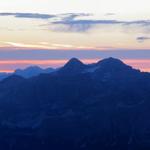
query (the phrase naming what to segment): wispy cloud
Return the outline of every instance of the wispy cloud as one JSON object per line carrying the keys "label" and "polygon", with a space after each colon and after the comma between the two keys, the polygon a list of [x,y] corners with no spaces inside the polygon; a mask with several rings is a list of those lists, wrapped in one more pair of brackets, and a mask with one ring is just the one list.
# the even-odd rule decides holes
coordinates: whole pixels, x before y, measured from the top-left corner
{"label": "wispy cloud", "polygon": [[59,18],[61,19],[59,20],[67,21],[65,22],[72,20],[73,20],[79,17],[84,17],[93,16],[93,14],[85,13],[67,13],[65,14],[60,14],[56,16]]}
{"label": "wispy cloud", "polygon": [[57,14],[49,14],[33,13],[20,13],[22,12],[16,13],[2,12],[1,14],[0,12],[0,16],[12,16],[18,18],[24,18],[39,19],[51,19],[55,18],[56,20],[58,19],[67,21],[68,20],[72,20],[78,17],[91,16],[92,16],[92,14],[84,13],[73,13],[59,14],[55,15]]}
{"label": "wispy cloud", "polygon": [[27,44],[21,43],[9,42],[3,42],[8,45],[5,47],[9,46],[12,46],[13,49],[13,47],[16,48],[24,48],[22,49],[27,48],[33,49],[31,48],[36,49],[56,49],[57,47],[47,45],[39,44]]}
{"label": "wispy cloud", "polygon": [[[140,20],[130,21],[114,20],[97,20],[89,19],[91,20],[85,19],[87,20],[81,19],[83,20],[79,19],[75,19],[65,20],[64,18],[64,20],[52,22],[52,24],[59,25],[65,25],[67,27],[68,31],[71,31],[84,32],[96,26],[97,25],[114,25],[131,26],[131,25],[145,27],[150,27],[150,20]],[[62,27],[61,29],[63,29]],[[66,29],[65,27],[64,29]]]}
{"label": "wispy cloud", "polygon": [[114,13],[106,13],[105,16],[113,16],[117,14]]}
{"label": "wispy cloud", "polygon": [[[128,27],[135,26],[143,28],[144,30],[149,32],[150,30],[150,20],[133,20],[127,21],[129,20],[123,20],[107,19],[101,19],[99,18],[95,19],[95,16],[92,14],[80,13],[76,13],[58,14],[49,14],[31,13],[0,13],[0,16],[13,16],[17,18],[39,19],[47,20],[47,23],[42,25],[38,25],[45,29],[61,32],[85,32],[99,25],[120,25],[124,27]],[[108,13],[104,15],[107,16],[105,17],[116,15],[113,13]]]}
{"label": "wispy cloud", "polygon": [[75,46],[67,44],[58,44],[55,43],[51,45],[57,47],[62,48],[71,48],[75,47]]}
{"label": "wispy cloud", "polygon": [[137,37],[136,40],[141,43],[142,42],[149,40],[150,40],[150,37],[144,36],[140,36],[142,37]]}
{"label": "wispy cloud", "polygon": [[[132,26],[136,27],[140,28],[139,27],[143,28],[148,31],[150,27],[150,20],[133,20],[127,21],[129,20],[123,20],[107,19],[98,19],[100,18],[95,19],[95,16],[92,14],[86,14],[83,13],[79,14],[66,14],[58,15],[55,17],[59,19],[54,20],[50,20],[49,24],[48,25],[50,29],[55,31],[72,32],[85,32],[95,27],[95,26],[102,25],[120,25],[124,27],[128,27],[128,28]],[[110,13],[108,13],[104,15],[107,16],[112,16],[116,14]]]}
{"label": "wispy cloud", "polygon": [[55,15],[46,14],[34,13],[0,13],[0,16],[13,16],[17,18],[26,18],[39,19],[48,19],[56,17]]}
{"label": "wispy cloud", "polygon": [[59,49],[66,50],[92,50],[92,49],[99,50],[110,49],[114,49],[114,47],[98,46],[93,46],[93,47],[91,46],[79,45],[65,44],[55,43],[41,42],[33,44],[20,43],[12,42],[4,42],[0,41],[0,43],[2,43],[5,45],[2,47],[0,47],[0,50],[12,49],[16,50],[17,49],[23,50],[24,49],[28,50],[32,49],[39,50],[43,49],[44,51],[44,49],[49,50],[55,49],[56,50],[61,50]]}
{"label": "wispy cloud", "polygon": [[119,24],[122,22],[115,20],[66,20],[68,21],[64,20],[59,21],[53,22],[52,23],[52,24],[59,25],[64,25],[62,26],[56,26],[55,32],[56,30],[60,31],[63,30],[61,31],[66,31],[81,32],[85,32],[93,27],[97,25],[103,25],[101,24],[105,25],[105,24],[107,25],[112,24],[110,25],[115,24]]}

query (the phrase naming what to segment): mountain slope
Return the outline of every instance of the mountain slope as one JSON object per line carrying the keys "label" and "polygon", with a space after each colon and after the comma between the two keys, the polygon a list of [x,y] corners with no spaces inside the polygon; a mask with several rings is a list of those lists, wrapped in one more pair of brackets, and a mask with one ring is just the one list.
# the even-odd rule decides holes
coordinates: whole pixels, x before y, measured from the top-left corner
{"label": "mountain slope", "polygon": [[0,76],[0,81],[10,76],[10,73],[2,73],[1,71]]}
{"label": "mountain slope", "polygon": [[[46,150],[50,149],[57,150],[61,149],[70,150],[70,149],[77,150],[100,150],[125,150],[129,149],[134,150],[146,150],[150,149],[150,123],[149,119],[150,109],[150,73],[143,73],[130,67],[119,60],[113,58],[109,58],[96,63],[97,64],[86,65],[76,59],[71,59],[66,65],[56,72],[49,74],[44,74],[28,79],[21,78],[17,76],[9,78],[0,83],[0,120],[1,124],[0,128],[1,134],[0,139],[0,146],[2,147],[6,146],[6,150],[10,148],[3,143],[12,143],[14,149],[17,150],[22,149],[24,150],[31,149]],[[4,137],[7,137],[6,142]]]}

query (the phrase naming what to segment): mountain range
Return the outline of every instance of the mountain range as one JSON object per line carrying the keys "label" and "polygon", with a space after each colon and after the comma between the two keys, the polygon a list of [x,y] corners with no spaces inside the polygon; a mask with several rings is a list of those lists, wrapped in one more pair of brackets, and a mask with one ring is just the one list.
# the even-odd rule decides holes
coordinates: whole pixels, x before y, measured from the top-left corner
{"label": "mountain range", "polygon": [[0,73],[0,81],[12,75],[17,75],[21,76],[25,78],[29,78],[32,77],[40,75],[38,74],[46,73],[50,73],[56,70],[52,68],[49,68],[43,69],[37,66],[31,66],[29,67],[28,67],[24,69],[18,69],[16,70],[12,73]]}
{"label": "mountain range", "polygon": [[29,78],[28,74],[24,77],[20,74],[14,74],[4,79],[0,83],[0,147],[4,150],[50,150],[48,149],[57,150],[140,150],[150,150],[150,73],[141,72],[125,64],[120,59],[110,58],[104,59],[93,64],[86,65],[76,58],[71,58],[64,66],[57,70],[44,73]]}

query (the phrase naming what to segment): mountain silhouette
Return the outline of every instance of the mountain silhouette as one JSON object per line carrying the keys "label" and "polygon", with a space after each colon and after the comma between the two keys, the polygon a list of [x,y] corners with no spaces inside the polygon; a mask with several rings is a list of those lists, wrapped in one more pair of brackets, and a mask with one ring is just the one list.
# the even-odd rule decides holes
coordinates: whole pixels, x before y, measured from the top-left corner
{"label": "mountain silhouette", "polygon": [[81,62],[81,61],[76,58],[73,58],[69,60],[64,66],[65,67],[62,67],[59,71],[59,73],[64,74],[77,74],[82,72],[87,66]]}
{"label": "mountain silhouette", "polygon": [[0,73],[0,81],[1,81],[6,78],[12,75],[17,75],[21,76],[25,78],[29,78],[32,77],[40,75],[38,74],[46,73],[50,73],[56,70],[52,68],[49,68],[43,69],[37,66],[31,66],[29,67],[28,67],[24,69],[17,69],[12,73]]}
{"label": "mountain silhouette", "polygon": [[149,118],[150,110],[150,74],[142,72],[133,68],[114,58],[108,58],[93,64],[83,64],[80,60],[73,58],[68,63],[58,70],[48,74],[41,74],[37,76],[29,78],[25,78],[15,75],[9,77],[0,82],[0,145],[2,149],[7,150],[13,149],[14,150],[28,150],[33,149],[40,150],[42,149],[47,150],[51,149],[56,150],[62,149],[67,150],[120,150],[150,150],[150,122]]}
{"label": "mountain silhouette", "polygon": [[14,74],[27,78],[28,78],[39,75],[39,74],[44,73],[50,73],[54,71],[54,69],[52,68],[43,69],[37,66],[31,66],[25,69],[19,69],[15,70]]}
{"label": "mountain silhouette", "polygon": [[107,66],[109,70],[111,68],[109,67],[116,69],[120,68],[123,69],[125,67],[129,67],[129,66],[125,64],[120,60],[115,58],[109,57],[111,58],[104,59],[98,62],[97,64],[103,67],[103,68],[107,68]]}

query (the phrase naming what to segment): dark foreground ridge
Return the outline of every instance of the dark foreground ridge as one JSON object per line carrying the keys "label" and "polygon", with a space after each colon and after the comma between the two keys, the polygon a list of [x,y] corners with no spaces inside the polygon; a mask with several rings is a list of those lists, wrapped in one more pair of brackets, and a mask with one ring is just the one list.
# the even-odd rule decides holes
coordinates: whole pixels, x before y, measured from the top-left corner
{"label": "dark foreground ridge", "polygon": [[56,71],[30,78],[25,78],[15,75],[9,77],[0,82],[0,149],[5,150],[84,150],[150,150],[150,74],[141,72],[136,70],[117,59],[111,58],[105,59],[94,64],[86,65],[74,57],[63,67]]}

